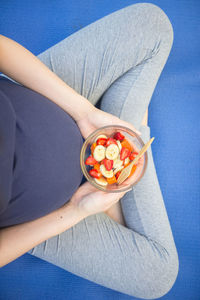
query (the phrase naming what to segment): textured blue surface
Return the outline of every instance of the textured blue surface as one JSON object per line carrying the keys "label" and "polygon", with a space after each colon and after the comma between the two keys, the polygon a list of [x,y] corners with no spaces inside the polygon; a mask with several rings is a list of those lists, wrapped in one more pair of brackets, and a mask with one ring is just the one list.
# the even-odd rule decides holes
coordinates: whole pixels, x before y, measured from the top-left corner
{"label": "textured blue surface", "polygon": [[[200,300],[200,180],[200,140],[199,136],[200,122],[200,61],[199,57],[200,49],[200,0],[156,0],[154,1],[145,1],[159,5],[168,15],[173,25],[174,31],[174,43],[170,57],[160,78],[152,99],[149,112],[149,121],[152,132],[152,136],[156,136],[156,141],[153,145],[154,157],[160,183],[179,254],[180,264],[180,270],[176,283],[170,292],[161,299],[166,300]],[[0,0],[0,32],[22,44],[36,55],[74,32],[104,16],[123,7],[136,3],[136,1],[118,0],[113,1],[99,0],[70,1],[64,0],[49,1],[45,0],[37,0],[33,1],[27,0],[16,1],[12,0]],[[41,260],[26,254],[0,270],[0,300],[33,300],[38,299],[51,300],[55,299],[64,300],[94,300],[120,300],[137,299],[100,286],[58,268]]]}

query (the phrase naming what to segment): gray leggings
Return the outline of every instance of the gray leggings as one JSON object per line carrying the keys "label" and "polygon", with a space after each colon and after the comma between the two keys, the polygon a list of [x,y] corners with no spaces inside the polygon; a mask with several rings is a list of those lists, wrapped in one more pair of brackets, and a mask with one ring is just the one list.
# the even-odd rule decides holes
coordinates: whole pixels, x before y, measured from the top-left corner
{"label": "gray leggings", "polygon": [[[63,233],[44,242],[32,249],[29,253],[54,264],[68,271],[101,285],[132,296],[149,299],[160,297],[169,291],[174,283],[178,272],[178,257],[165,207],[156,174],[152,156],[151,149],[148,150],[149,161],[146,173],[142,180],[120,200],[126,226],[119,224],[102,212],[88,217]],[[170,52],[173,40],[173,32],[172,27],[165,13],[155,5],[145,3],[131,5],[115,12],[93,23],[68,37],[39,55],[38,58],[69,85],[95,105],[100,100],[100,108],[117,116],[133,124],[136,128],[141,130],[144,141],[148,140],[150,136],[150,128],[146,126],[140,126],[155,87]]]}

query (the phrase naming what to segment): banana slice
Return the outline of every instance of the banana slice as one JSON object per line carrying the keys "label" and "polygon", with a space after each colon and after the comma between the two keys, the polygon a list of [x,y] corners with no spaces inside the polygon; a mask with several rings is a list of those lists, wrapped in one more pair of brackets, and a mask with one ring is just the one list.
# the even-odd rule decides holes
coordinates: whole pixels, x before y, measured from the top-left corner
{"label": "banana slice", "polygon": [[130,161],[129,157],[127,157],[124,161],[124,166],[126,166]]}
{"label": "banana slice", "polygon": [[116,168],[113,172],[114,176],[118,171],[120,171],[125,167],[123,166]]}
{"label": "banana slice", "polygon": [[113,168],[115,169],[121,167],[123,163],[123,161],[117,158],[113,161]]}
{"label": "banana slice", "polygon": [[97,138],[95,139],[95,143],[99,138],[106,138],[107,140],[107,136],[105,135],[101,135],[97,136]]}
{"label": "banana slice", "polygon": [[100,161],[104,159],[105,157],[106,149],[105,147],[101,145],[97,145],[94,150],[93,155],[96,161]]}
{"label": "banana slice", "polygon": [[110,144],[106,149],[106,158],[112,160],[114,160],[118,157],[119,153],[119,149],[117,145],[115,144]]}
{"label": "banana slice", "polygon": [[119,151],[121,151],[122,148],[121,143],[118,139],[117,141],[118,147],[119,147]]}
{"label": "banana slice", "polygon": [[102,177],[98,179],[96,178],[94,178],[97,184],[104,186],[106,186],[108,183],[104,177]]}
{"label": "banana slice", "polygon": [[117,158],[118,159],[120,160],[120,152]]}
{"label": "banana slice", "polygon": [[100,166],[100,170],[103,176],[105,176],[107,178],[112,178],[113,176],[113,170],[108,171],[103,164]]}

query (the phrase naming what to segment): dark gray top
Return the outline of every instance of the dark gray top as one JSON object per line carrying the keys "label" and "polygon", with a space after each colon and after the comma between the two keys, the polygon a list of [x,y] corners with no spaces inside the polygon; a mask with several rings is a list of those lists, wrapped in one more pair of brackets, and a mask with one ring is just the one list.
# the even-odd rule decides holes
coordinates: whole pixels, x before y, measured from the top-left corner
{"label": "dark gray top", "polygon": [[80,166],[80,151],[84,140],[76,123],[72,118],[58,106],[43,96],[31,90],[0,76],[0,227],[4,227],[36,219],[60,207],[65,203],[69,201],[71,197],[80,184],[83,176]]}

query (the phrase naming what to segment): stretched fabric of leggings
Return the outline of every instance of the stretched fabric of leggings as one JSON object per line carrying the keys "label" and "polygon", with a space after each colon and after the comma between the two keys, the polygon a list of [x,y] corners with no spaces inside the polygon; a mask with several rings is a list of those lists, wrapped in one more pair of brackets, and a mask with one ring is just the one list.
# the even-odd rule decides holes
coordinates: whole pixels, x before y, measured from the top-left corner
{"label": "stretched fabric of leggings", "polygon": [[[70,272],[101,285],[131,296],[149,299],[160,297],[168,292],[175,282],[178,271],[178,257],[166,210],[158,182],[151,149],[148,149],[148,155],[149,159],[146,173],[140,182],[120,200],[126,226],[121,225],[102,212],[88,217],[66,231],[42,243],[28,252],[33,255],[52,263]],[[95,105],[101,99],[101,109],[111,113],[131,123],[142,132],[142,137],[145,143],[150,137],[150,128],[141,124],[145,111],[148,107],[154,89],[170,52],[173,40],[173,32],[172,27],[165,13],[157,6],[145,3],[128,6],[109,15],[93,23],[68,37],[39,55],[38,58],[69,85]]]}

